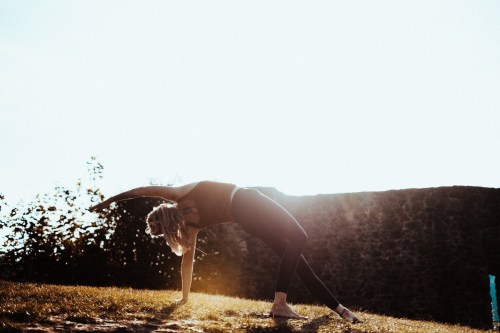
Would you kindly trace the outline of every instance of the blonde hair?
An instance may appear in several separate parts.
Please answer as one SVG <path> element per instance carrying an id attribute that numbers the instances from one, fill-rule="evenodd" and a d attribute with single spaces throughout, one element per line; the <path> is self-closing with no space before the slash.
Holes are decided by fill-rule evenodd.
<path id="1" fill-rule="evenodd" d="M 171 202 L 167 203 L 164 203 L 154 208 L 148 215 L 146 219 L 147 227 L 145 231 L 153 237 L 163 235 L 167 243 L 176 255 L 180 256 L 188 250 L 190 249 L 187 233 L 187 229 L 184 218 L 178 209 L 177 204 L 178 203 Z"/>

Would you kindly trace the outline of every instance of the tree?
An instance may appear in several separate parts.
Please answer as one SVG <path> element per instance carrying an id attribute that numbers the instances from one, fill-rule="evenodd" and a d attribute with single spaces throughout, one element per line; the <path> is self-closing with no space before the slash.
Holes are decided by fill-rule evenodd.
<path id="1" fill-rule="evenodd" d="M 109 220 L 103 219 L 96 220 L 87 209 L 92 204 L 102 199 L 103 195 L 95 185 L 96 180 L 102 178 L 103 166 L 93 157 L 87 164 L 92 185 L 85 189 L 81 180 L 77 181 L 74 188 L 56 187 L 52 193 L 36 196 L 34 200 L 27 203 L 20 202 L 16 207 L 7 209 L 8 205 L 2 196 L 2 205 L 7 211 L 2 214 L 1 228 L 8 231 L 2 249 L 3 255 L 1 277 L 9 279 L 69 283 L 78 283 L 86 272 L 85 267 L 93 267 L 92 259 L 102 259 L 107 250 L 105 244 L 110 237 L 112 227 Z M 104 278 L 99 272 L 92 277 L 91 285 Z"/>

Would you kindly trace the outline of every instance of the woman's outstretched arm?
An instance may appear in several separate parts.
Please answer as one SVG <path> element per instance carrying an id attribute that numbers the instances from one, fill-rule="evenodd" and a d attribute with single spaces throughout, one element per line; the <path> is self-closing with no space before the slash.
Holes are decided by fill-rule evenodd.
<path id="1" fill-rule="evenodd" d="M 89 208 L 90 211 L 99 211 L 109 207 L 111 203 L 119 201 L 137 198 L 142 197 L 158 197 L 162 198 L 166 200 L 175 200 L 190 191 L 197 183 L 190 184 L 178 187 L 162 186 L 150 186 L 135 188 L 131 190 L 115 195 L 100 203 Z"/>

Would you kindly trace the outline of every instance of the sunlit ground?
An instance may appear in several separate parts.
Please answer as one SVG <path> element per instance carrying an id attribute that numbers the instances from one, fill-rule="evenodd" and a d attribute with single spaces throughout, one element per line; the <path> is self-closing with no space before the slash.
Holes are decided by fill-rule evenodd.
<path id="1" fill-rule="evenodd" d="M 354 325 L 344 322 L 336 315 L 324 307 L 295 304 L 294 308 L 301 314 L 309 318 L 305 320 L 293 320 L 273 319 L 268 315 L 271 304 L 268 302 L 193 293 L 189 304 L 179 305 L 174 300 L 180 296 L 178 292 L 170 291 L 158 291 L 110 288 L 75 287 L 33 284 L 21 284 L 0 281 L 0 297 L 3 301 L 0 305 L 0 331 L 14 331 L 34 329 L 40 332 L 77 331 L 97 331 L 170 332 L 336 332 L 358 332 L 362 333 L 375 332 L 426 332 L 477 333 L 485 331 L 456 326 L 388 317 L 362 312 L 357 312 L 365 323 Z"/>

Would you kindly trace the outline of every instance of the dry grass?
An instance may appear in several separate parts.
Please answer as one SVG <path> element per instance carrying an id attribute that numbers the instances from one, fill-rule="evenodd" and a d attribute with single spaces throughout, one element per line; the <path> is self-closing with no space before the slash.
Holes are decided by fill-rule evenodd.
<path id="1" fill-rule="evenodd" d="M 189 303 L 179 306 L 175 301 L 181 294 L 171 291 L 157 291 L 111 288 L 78 287 L 6 282 L 0 280 L 0 331 L 19 332 L 17 331 L 56 332 L 70 331 L 74 332 L 89 331 L 112 332 L 292 332 L 339 332 L 366 333 L 379 332 L 410 333 L 423 332 L 477 333 L 486 331 L 429 322 L 394 318 L 361 312 L 360 316 L 366 323 L 353 325 L 343 321 L 326 308 L 306 305 L 295 305 L 294 308 L 303 315 L 308 316 L 309 320 L 274 320 L 268 316 L 270 303 L 266 302 L 220 296 L 193 293 Z"/>

